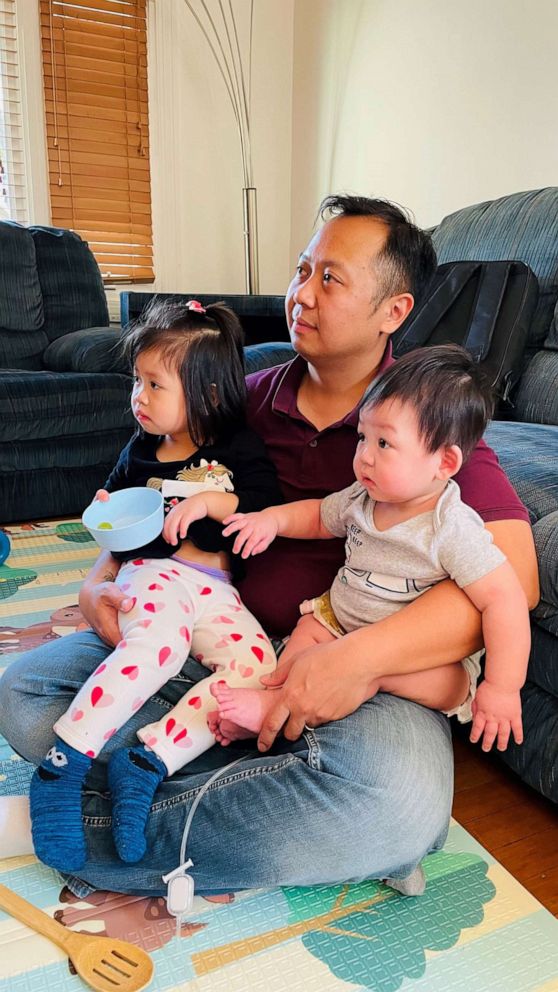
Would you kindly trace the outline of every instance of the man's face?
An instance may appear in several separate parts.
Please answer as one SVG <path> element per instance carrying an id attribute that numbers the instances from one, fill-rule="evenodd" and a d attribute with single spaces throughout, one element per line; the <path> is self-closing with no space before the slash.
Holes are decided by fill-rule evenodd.
<path id="1" fill-rule="evenodd" d="M 396 329 L 386 322 L 389 300 L 377 302 L 382 293 L 377 271 L 376 259 L 384 246 L 387 233 L 386 225 L 375 218 L 341 216 L 328 221 L 313 238 L 301 256 L 294 276 L 286 294 L 286 314 L 293 348 L 310 362 L 359 358 L 381 359 L 389 331 Z"/>

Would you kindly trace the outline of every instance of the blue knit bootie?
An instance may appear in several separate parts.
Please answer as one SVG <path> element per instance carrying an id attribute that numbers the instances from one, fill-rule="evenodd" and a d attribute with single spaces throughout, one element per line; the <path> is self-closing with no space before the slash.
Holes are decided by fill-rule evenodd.
<path id="1" fill-rule="evenodd" d="M 142 745 L 116 751 L 111 757 L 108 768 L 108 779 L 112 797 L 112 829 L 116 848 L 121 859 L 129 864 L 141 860 L 146 851 L 145 828 L 152 801 L 158 785 L 167 775 L 167 768 L 154 752 Z"/>
<path id="2" fill-rule="evenodd" d="M 78 871 L 85 863 L 87 854 L 81 811 L 83 782 L 91 764 L 91 758 L 79 752 L 58 738 L 55 743 L 33 775 L 30 786 L 30 809 L 33 843 L 38 859 L 59 870 L 70 872 Z"/>

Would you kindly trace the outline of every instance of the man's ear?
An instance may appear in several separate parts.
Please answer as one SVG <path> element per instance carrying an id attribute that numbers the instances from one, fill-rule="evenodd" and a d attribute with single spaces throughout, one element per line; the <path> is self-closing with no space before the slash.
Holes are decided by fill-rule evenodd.
<path id="1" fill-rule="evenodd" d="M 381 303 L 380 307 L 384 308 L 385 315 L 382 322 L 381 331 L 386 334 L 390 334 L 399 328 L 414 306 L 414 299 L 411 293 L 403 293 L 388 298 Z"/>
<path id="2" fill-rule="evenodd" d="M 442 480 L 446 480 L 456 475 L 463 463 L 463 455 L 459 445 L 446 446 L 440 449 L 440 461 L 436 477 Z"/>

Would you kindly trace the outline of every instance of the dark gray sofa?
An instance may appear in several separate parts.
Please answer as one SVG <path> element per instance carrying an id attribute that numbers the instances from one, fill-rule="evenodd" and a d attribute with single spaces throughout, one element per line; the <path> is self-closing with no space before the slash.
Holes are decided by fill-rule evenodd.
<path id="1" fill-rule="evenodd" d="M 119 335 L 110 327 L 105 294 L 98 266 L 87 245 L 71 231 L 42 227 L 25 228 L 10 222 L 0 222 L 0 524 L 80 512 L 113 465 L 116 455 L 129 437 L 133 422 L 129 407 L 129 379 L 120 372 L 112 349 Z"/>
<path id="2" fill-rule="evenodd" d="M 527 783 L 558 803 L 558 187 L 519 193 L 467 207 L 445 218 L 432 232 L 440 263 L 455 260 L 520 259 L 528 264 L 537 276 L 539 284 L 539 301 L 532 322 L 524 360 L 524 367 L 511 409 L 512 420 L 494 422 L 487 431 L 487 440 L 497 452 L 503 466 L 529 511 L 537 550 L 541 583 L 541 601 L 532 614 L 532 646 L 527 681 L 522 694 L 525 742 L 519 747 L 511 743 L 502 758 Z"/>

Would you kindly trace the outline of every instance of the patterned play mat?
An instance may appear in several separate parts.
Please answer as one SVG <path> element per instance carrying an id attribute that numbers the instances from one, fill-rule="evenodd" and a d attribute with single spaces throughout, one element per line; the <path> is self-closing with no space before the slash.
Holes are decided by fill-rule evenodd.
<path id="1" fill-rule="evenodd" d="M 331 992 L 396 992 L 529 992 L 558 992 L 558 921 L 528 893 L 460 826 L 453 822 L 445 850 L 426 859 L 427 891 L 420 899 L 405 899 L 375 882 L 346 886 L 260 890 L 211 901 L 197 897 L 189 919 L 178 938 L 163 901 L 99 892 L 80 902 L 68 891 L 57 874 L 30 857 L 0 861 L 0 881 L 73 929 L 125 938 L 144 946 L 153 956 L 156 975 L 150 987 L 154 992 Z M 77 588 L 96 555 L 96 547 L 77 521 L 4 528 L 11 543 L 10 556 L 0 567 L 0 668 L 4 668 L 22 651 L 75 630 L 82 621 L 77 606 Z M 0 992 L 74 992 L 85 987 L 69 969 L 67 960 L 55 946 L 0 912 Z M 31 773 L 0 738 L 0 786 L 3 796 L 25 793 Z"/>

